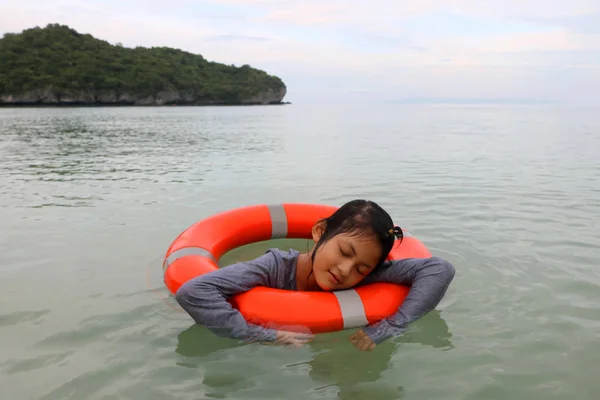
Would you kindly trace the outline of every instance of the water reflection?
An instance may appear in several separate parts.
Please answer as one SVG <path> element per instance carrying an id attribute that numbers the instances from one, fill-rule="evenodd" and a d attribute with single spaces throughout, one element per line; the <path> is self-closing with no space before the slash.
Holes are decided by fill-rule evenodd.
<path id="1" fill-rule="evenodd" d="M 313 396 L 318 398 L 331 397 L 347 400 L 374 398 L 382 400 L 402 399 L 403 393 L 402 381 L 385 377 L 387 371 L 392 370 L 393 356 L 402 352 L 403 346 L 414 344 L 446 350 L 453 348 L 451 331 L 439 311 L 433 311 L 414 324 L 408 332 L 398 338 L 389 340 L 381 344 L 372 352 L 361 352 L 354 348 L 347 339 L 353 331 L 345 331 L 322 335 L 318 335 L 315 340 L 304 348 L 310 351 L 301 355 L 309 354 L 310 359 L 276 366 L 276 374 L 283 373 L 287 370 L 301 370 L 300 375 L 308 375 L 312 383 L 308 396 Z M 232 353 L 233 349 L 256 346 L 244 344 L 231 339 L 216 336 L 204 327 L 195 324 L 178 334 L 176 353 L 183 357 L 178 360 L 179 365 L 194 368 L 201 367 L 204 371 L 204 384 L 218 391 L 220 396 L 229 397 L 237 391 L 253 387 L 251 374 L 247 371 L 238 374 L 233 371 L 244 366 L 235 365 L 238 361 Z M 282 358 L 296 356 L 295 349 L 290 349 L 290 353 L 280 353 L 278 364 Z"/>

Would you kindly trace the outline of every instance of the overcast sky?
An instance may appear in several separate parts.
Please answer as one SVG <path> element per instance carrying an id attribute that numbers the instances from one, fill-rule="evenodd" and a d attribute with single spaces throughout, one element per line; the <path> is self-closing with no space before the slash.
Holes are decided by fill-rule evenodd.
<path id="1" fill-rule="evenodd" d="M 125 46 L 169 46 L 200 54 L 210 60 L 241 65 L 246 63 L 281 77 L 288 86 L 287 100 L 294 102 L 327 101 L 400 101 L 417 98 L 476 101 L 558 101 L 572 103 L 600 103 L 600 0 L 361 0 L 130 0 L 0 0 L 0 33 L 13 32 L 50 23 L 60 23 L 113 43 L 121 42 Z"/>

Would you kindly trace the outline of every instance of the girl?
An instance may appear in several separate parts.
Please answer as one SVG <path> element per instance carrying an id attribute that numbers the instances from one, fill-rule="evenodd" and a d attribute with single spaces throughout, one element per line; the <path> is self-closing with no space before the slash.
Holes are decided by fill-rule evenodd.
<path id="1" fill-rule="evenodd" d="M 398 335 L 406 329 L 407 325 L 429 312 L 440 302 L 455 274 L 455 269 L 450 263 L 437 257 L 418 259 L 386 260 L 396 238 L 402 240 L 402 230 L 393 224 L 391 217 L 375 202 L 364 200 L 354 200 L 345 204 L 329 217 L 315 224 L 312 229 L 312 237 L 315 243 L 310 252 L 302 254 L 295 250 L 284 251 L 277 249 L 270 249 L 263 255 L 251 261 L 238 263 L 195 278 L 183 284 L 174 296 L 182 307 L 197 323 L 205 326 L 218 335 L 251 341 L 270 342 L 299 346 L 311 340 L 313 335 L 276 330 L 247 323 L 241 314 L 226 301 L 228 297 L 251 289 L 257 285 L 282 289 L 308 291 L 322 290 L 329 291 L 348 289 L 360 284 L 383 282 L 410 285 L 410 291 L 402 304 L 394 315 L 362 329 L 350 337 L 350 341 L 360 350 L 370 350 L 387 338 Z"/>

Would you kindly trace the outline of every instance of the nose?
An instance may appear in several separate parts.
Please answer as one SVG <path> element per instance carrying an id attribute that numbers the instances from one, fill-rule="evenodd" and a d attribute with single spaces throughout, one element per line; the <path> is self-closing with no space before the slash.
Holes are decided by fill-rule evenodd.
<path id="1" fill-rule="evenodd" d="M 353 266 L 354 268 L 352 260 L 348 260 L 338 265 L 338 275 L 341 280 L 342 280 L 350 276 Z"/>

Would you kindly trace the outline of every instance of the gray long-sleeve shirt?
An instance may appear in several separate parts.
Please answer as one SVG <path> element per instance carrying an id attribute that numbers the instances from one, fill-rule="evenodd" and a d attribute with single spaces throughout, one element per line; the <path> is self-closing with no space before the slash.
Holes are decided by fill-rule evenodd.
<path id="1" fill-rule="evenodd" d="M 251 261 L 236 263 L 190 280 L 181 286 L 175 295 L 177 301 L 188 314 L 198 323 L 210 329 L 217 335 L 252 341 L 268 342 L 276 340 L 276 330 L 248 323 L 239 311 L 228 302 L 226 298 L 259 286 L 290 290 L 296 290 L 296 264 L 299 252 L 293 249 L 286 251 L 278 249 L 269 249 L 266 253 Z M 386 282 L 411 286 L 409 293 L 395 314 L 363 328 L 373 342 L 378 343 L 404 332 L 408 324 L 418 319 L 436 307 L 443 297 L 455 274 L 455 268 L 448 262 L 438 257 L 394 260 L 388 268 L 378 268 L 364 278 L 360 285 L 377 282 Z"/>

